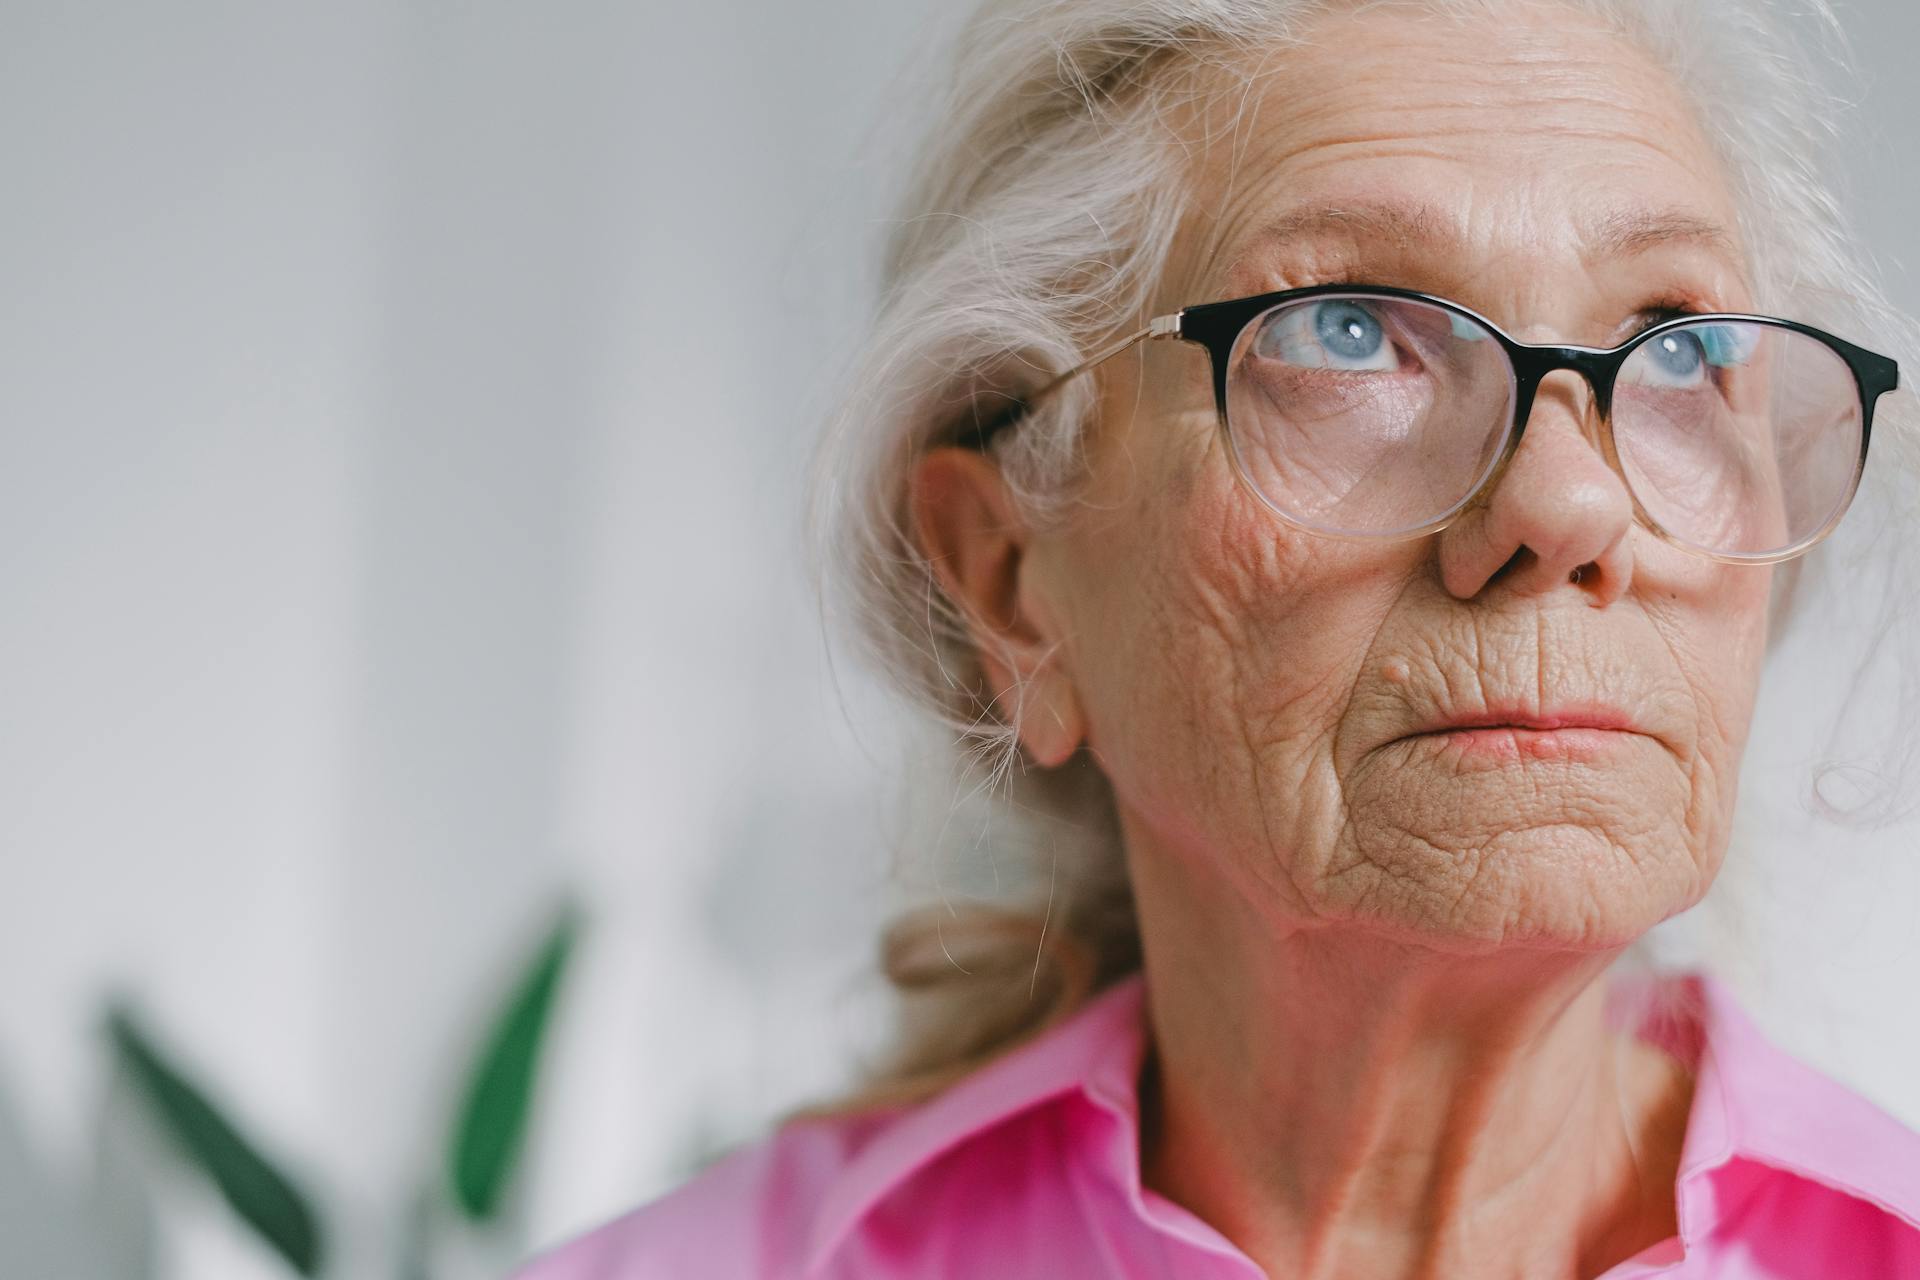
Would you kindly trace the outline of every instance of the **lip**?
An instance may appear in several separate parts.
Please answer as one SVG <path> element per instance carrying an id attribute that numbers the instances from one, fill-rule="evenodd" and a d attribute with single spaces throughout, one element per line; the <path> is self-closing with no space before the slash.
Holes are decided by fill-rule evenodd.
<path id="1" fill-rule="evenodd" d="M 1632 738 L 1646 735 L 1630 716 L 1619 708 L 1596 704 L 1545 709 L 1498 708 L 1447 714 L 1394 741 L 1399 742 L 1425 742 L 1470 756 L 1498 759 L 1571 760 L 1597 760 L 1626 744 Z"/>
<path id="2" fill-rule="evenodd" d="M 1632 717 L 1619 708 L 1600 704 L 1565 706 L 1541 711 L 1519 708 L 1499 708 L 1447 714 L 1405 736 L 1495 728 L 1520 729 L 1545 732 L 1566 729 L 1585 729 L 1639 732 Z"/>

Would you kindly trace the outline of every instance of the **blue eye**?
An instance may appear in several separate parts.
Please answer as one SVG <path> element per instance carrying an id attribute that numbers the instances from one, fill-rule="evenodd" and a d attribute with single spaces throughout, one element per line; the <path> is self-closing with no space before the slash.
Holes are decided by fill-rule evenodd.
<path id="1" fill-rule="evenodd" d="M 1705 358 L 1698 336 L 1688 331 L 1678 331 L 1661 336 L 1649 344 L 1654 359 L 1664 373 L 1677 379 L 1690 377 L 1699 370 Z"/>
<path id="2" fill-rule="evenodd" d="M 1378 321 L 1362 307 L 1350 302 L 1330 302 L 1316 306 L 1315 317 L 1316 336 L 1329 353 L 1341 359 L 1357 361 L 1366 360 L 1379 350 L 1384 337 Z"/>
<path id="3" fill-rule="evenodd" d="M 1755 354 L 1763 330 L 1754 325 L 1730 322 L 1693 324 L 1663 332 L 1637 347 L 1621 374 L 1630 382 L 1672 389 L 1698 387 L 1716 378 L 1715 370 L 1734 370 L 1747 364 Z M 1667 317 L 1683 316 L 1685 312 L 1669 311 Z"/>
<path id="4" fill-rule="evenodd" d="M 1253 346 L 1255 355 L 1300 367 L 1353 371 L 1390 372 L 1400 367 L 1396 352 L 1378 316 L 1367 304 L 1352 299 L 1333 299 L 1281 307 L 1262 322 Z"/>
<path id="5" fill-rule="evenodd" d="M 1709 379 L 1707 354 L 1697 333 L 1689 329 L 1679 329 L 1658 335 L 1641 344 L 1620 371 L 1623 380 L 1648 386 L 1670 389 L 1686 389 L 1704 385 Z"/>

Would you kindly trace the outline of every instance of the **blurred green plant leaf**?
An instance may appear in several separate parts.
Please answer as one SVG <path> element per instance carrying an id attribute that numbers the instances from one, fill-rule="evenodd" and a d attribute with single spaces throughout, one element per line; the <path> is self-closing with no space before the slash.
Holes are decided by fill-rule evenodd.
<path id="1" fill-rule="evenodd" d="M 323 1250 L 321 1231 L 315 1210 L 290 1179 L 274 1167 L 202 1091 L 163 1055 L 124 1004 L 116 1003 L 107 1012 L 107 1030 L 118 1056 L 163 1127 L 222 1194 L 234 1211 L 302 1276 L 318 1275 Z"/>
<path id="2" fill-rule="evenodd" d="M 448 1153 L 451 1185 L 456 1206 L 471 1220 L 486 1223 L 497 1216 L 525 1137 L 540 1053 L 563 972 L 578 932 L 578 912 L 566 905 L 496 1017 L 472 1069 Z"/>

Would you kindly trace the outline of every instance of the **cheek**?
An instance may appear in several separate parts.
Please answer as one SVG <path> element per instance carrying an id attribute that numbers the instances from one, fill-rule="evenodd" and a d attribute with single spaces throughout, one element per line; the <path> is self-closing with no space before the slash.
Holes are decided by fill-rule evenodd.
<path id="1" fill-rule="evenodd" d="M 1100 587 L 1089 602 L 1073 662 L 1088 716 L 1089 738 L 1123 805 L 1175 843 L 1218 847 L 1254 837 L 1283 840 L 1313 812 L 1337 813 L 1340 804 L 1332 748 L 1364 656 L 1412 568 L 1406 549 L 1382 552 L 1299 533 L 1282 524 L 1233 480 L 1221 458 L 1216 465 L 1156 490 L 1161 496 L 1128 505 L 1129 516 L 1081 544 L 1080 567 Z"/>
<path id="2" fill-rule="evenodd" d="M 1699 752 L 1737 761 L 1747 734 L 1766 647 L 1769 604 L 1773 572 L 1770 566 L 1695 565 L 1701 579 L 1696 590 L 1659 593 L 1647 609 L 1696 698 L 1700 716 Z"/>
<path id="3" fill-rule="evenodd" d="M 1733 656 L 1716 679 L 1719 700 L 1729 708 L 1729 716 L 1739 727 L 1739 741 L 1743 742 L 1752 710 L 1767 643 L 1769 607 L 1773 569 L 1769 567 L 1727 567 L 1732 581 L 1722 618 L 1723 633 L 1716 648 Z"/>
<path id="4" fill-rule="evenodd" d="M 1771 567 L 1723 565 L 1700 561 L 1663 545 L 1645 553 L 1639 563 L 1651 577 L 1657 573 L 1664 587 L 1647 592 L 1645 610 L 1693 704 L 1691 758 L 1685 762 L 1689 791 L 1680 837 L 1708 880 L 1717 874 L 1731 839 L 1740 770 L 1765 653 L 1773 571 Z"/>

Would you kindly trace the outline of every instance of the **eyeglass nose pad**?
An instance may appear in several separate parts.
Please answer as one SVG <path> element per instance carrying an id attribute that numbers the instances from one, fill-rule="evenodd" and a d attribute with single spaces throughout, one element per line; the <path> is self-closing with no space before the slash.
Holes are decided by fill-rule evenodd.
<path id="1" fill-rule="evenodd" d="M 1603 416 L 1598 385 L 1600 375 L 1582 362 L 1572 367 L 1562 366 L 1545 373 L 1536 389 L 1535 404 L 1536 409 L 1544 393 L 1548 393 L 1550 387 L 1565 388 L 1561 398 L 1571 400 L 1572 414 L 1579 420 L 1583 432 L 1590 440 L 1594 439 L 1600 420 Z"/>
<path id="2" fill-rule="evenodd" d="M 1611 432 L 1611 400 L 1616 367 L 1607 354 L 1576 348 L 1549 348 L 1546 361 L 1519 374 L 1516 380 L 1518 418 L 1516 436 L 1522 435 L 1549 382 L 1565 387 L 1578 401 L 1575 413 L 1580 422 L 1581 434 L 1617 468 Z"/>
<path id="3" fill-rule="evenodd" d="M 1556 362 L 1550 367 L 1516 371 L 1514 387 L 1514 427 L 1499 458 L 1470 503 L 1469 508 L 1486 506 L 1498 489 L 1524 441 L 1542 399 L 1542 391 L 1549 379 L 1561 374 L 1584 387 L 1576 411 L 1580 435 L 1594 448 L 1632 497 L 1632 487 L 1625 474 L 1611 430 L 1610 405 L 1611 380 L 1588 353 L 1558 349 Z"/>
<path id="4" fill-rule="evenodd" d="M 1468 507 L 1477 509 L 1490 503 L 1517 453 L 1539 400 L 1539 393 L 1544 382 L 1556 374 L 1566 374 L 1586 386 L 1580 432 L 1618 478 L 1630 504 L 1636 522 L 1665 537 L 1665 530 L 1646 508 L 1626 471 L 1612 429 L 1612 395 L 1617 365 L 1611 365 L 1603 354 L 1562 349 L 1554 367 L 1517 375 L 1515 386 L 1517 424 L 1501 457 Z"/>

